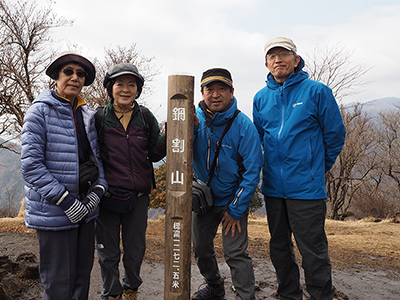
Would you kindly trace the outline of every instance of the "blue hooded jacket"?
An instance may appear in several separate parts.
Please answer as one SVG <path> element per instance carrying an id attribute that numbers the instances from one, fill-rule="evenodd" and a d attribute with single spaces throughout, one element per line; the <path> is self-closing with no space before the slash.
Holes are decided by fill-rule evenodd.
<path id="1" fill-rule="evenodd" d="M 300 71 L 290 74 L 282 86 L 278 84 L 270 73 L 267 78 L 267 85 L 255 95 L 253 105 L 253 121 L 258 131 L 264 151 L 264 159 L 262 193 L 267 196 L 281 198 L 309 200 L 323 199 L 327 198 L 325 183 L 325 173 L 330 170 L 341 150 L 345 140 L 345 129 L 339 108 L 330 88 L 322 83 L 308 79 L 308 74 L 300 69 L 305 65 L 302 59 L 299 65 Z"/>
<path id="2" fill-rule="evenodd" d="M 55 204 L 67 189 L 74 198 L 79 198 L 79 165 L 77 136 L 74 118 L 70 103 L 60 101 L 52 96 L 51 91 L 45 91 L 35 99 L 25 115 L 23 128 L 21 137 L 22 141 L 21 156 L 21 169 L 25 184 L 25 223 L 28 228 L 43 230 L 63 230 L 77 227 L 80 225 L 71 223 L 61 207 Z M 99 179 L 94 185 L 99 184 L 107 188 L 102 164 L 99 158 L 99 148 L 97 142 L 97 135 L 93 117 L 96 111 L 85 105 L 81 105 L 84 125 L 92 152 L 90 159 L 99 167 Z M 85 218 L 89 221 L 98 216 L 99 208 Z M 84 101 L 79 98 L 80 104 Z"/>
<path id="3" fill-rule="evenodd" d="M 211 187 L 215 206 L 225 206 L 231 200 L 228 210 L 228 214 L 234 219 L 239 220 L 248 207 L 250 203 L 257 185 L 260 181 L 260 174 L 262 163 L 262 155 L 261 148 L 258 142 L 258 137 L 256 129 L 250 119 L 243 113 L 239 113 L 233 123 L 229 130 L 223 138 L 217 164 L 211 182 Z M 195 127 L 194 146 L 194 158 L 193 162 L 195 174 L 201 181 L 207 182 L 212 162 L 214 158 L 217 143 L 228 121 L 234 114 L 237 108 L 237 102 L 234 97 L 234 103 L 228 110 L 222 113 L 216 113 L 213 118 L 209 127 L 206 126 L 206 115 L 199 106 L 196 110 L 199 121 L 199 125 Z"/>

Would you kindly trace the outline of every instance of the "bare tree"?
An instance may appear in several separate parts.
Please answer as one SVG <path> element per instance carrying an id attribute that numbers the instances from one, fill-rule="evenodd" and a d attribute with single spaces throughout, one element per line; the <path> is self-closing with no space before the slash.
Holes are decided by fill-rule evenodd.
<path id="1" fill-rule="evenodd" d="M 123 63 L 132 63 L 137 67 L 141 75 L 144 77 L 145 83 L 140 99 L 141 104 L 145 103 L 147 97 L 152 94 L 153 87 L 151 84 L 155 76 L 159 74 L 159 69 L 155 67 L 154 62 L 155 57 L 145 57 L 137 48 L 136 43 L 134 43 L 129 46 L 122 46 L 118 45 L 115 49 L 111 48 L 105 48 L 105 60 L 94 59 L 94 63 L 96 70 L 96 78 L 92 85 L 91 85 L 84 90 L 83 95 L 87 103 L 94 107 L 107 104 L 109 98 L 105 89 L 103 86 L 103 81 L 108 70 L 116 64 Z"/>
<path id="2" fill-rule="evenodd" d="M 15 200 L 17 193 L 17 188 L 14 188 L 10 190 L 7 186 L 6 189 L 4 193 L 4 195 L 6 199 L 6 205 L 1 209 L 0 210 L 0 217 L 16 217 L 19 209 L 17 205 L 15 205 Z"/>
<path id="3" fill-rule="evenodd" d="M 352 197 L 362 183 L 376 166 L 376 154 L 374 146 L 374 137 L 371 120 L 366 114 L 362 113 L 362 107 L 359 103 L 347 110 L 343 105 L 341 108 L 343 120 L 347 130 L 347 134 L 345 144 L 333 167 L 326 175 L 326 184 L 328 196 L 328 210 L 332 218 L 337 219 L 341 213 L 346 213 L 350 205 Z M 331 48 L 328 44 L 317 46 L 311 55 L 307 55 L 305 70 L 311 79 L 322 82 L 329 86 L 332 90 L 334 96 L 339 103 L 344 97 L 355 94 L 360 91 L 359 89 L 367 83 L 361 79 L 363 75 L 368 72 L 371 68 L 367 66 L 353 63 L 353 53 L 346 51 L 338 45 Z"/>
<path id="4" fill-rule="evenodd" d="M 338 102 L 341 103 L 342 99 L 347 96 L 353 95 L 360 92 L 360 88 L 368 84 L 360 78 L 372 68 L 362 64 L 353 64 L 353 52 L 349 52 L 338 45 L 331 47 L 327 44 L 323 45 L 319 45 L 316 47 L 311 55 L 306 55 L 307 59 L 305 60 L 306 64 L 305 69 L 308 73 L 311 79 L 322 82 L 329 86 L 332 90 L 333 94 Z"/>
<path id="5" fill-rule="evenodd" d="M 391 111 L 385 112 L 380 114 L 379 143 L 379 147 L 381 151 L 382 157 L 382 169 L 384 173 L 392 179 L 396 183 L 398 191 L 400 192 L 400 110 L 399 109 Z"/>
<path id="6" fill-rule="evenodd" d="M 72 25 L 73 23 L 57 16 L 52 10 L 51 3 L 48 8 L 39 7 L 35 1 L 25 0 L 17 0 L 11 3 L 1 0 L 0 5 L 0 135 L 0 148 L 8 149 L 17 153 L 20 152 L 15 142 L 18 142 L 23 124 L 23 119 L 27 109 L 40 92 L 51 87 L 52 82 L 45 74 L 45 70 L 55 56 L 51 48 L 51 30 L 58 27 Z M 129 62 L 135 64 L 145 79 L 145 83 L 141 99 L 142 103 L 151 93 L 153 89 L 151 82 L 160 71 L 154 67 L 154 57 L 145 57 L 136 47 L 136 43 L 129 46 L 118 46 L 114 49 L 109 48 L 105 49 L 105 61 L 97 59 L 93 62 L 96 68 L 97 74 L 95 82 L 82 93 L 87 103 L 93 107 L 107 103 L 108 97 L 102 83 L 106 72 L 112 65 L 123 62 Z"/>
<path id="7" fill-rule="evenodd" d="M 357 103 L 354 107 L 346 108 L 341 107 L 343 120 L 347 130 L 345 144 L 332 169 L 326 175 L 326 184 L 328 196 L 328 214 L 334 219 L 339 219 L 340 214 L 346 214 L 350 206 L 353 196 L 368 178 L 371 173 L 377 166 L 379 162 L 379 158 L 376 151 L 376 136 L 373 127 L 372 118 L 362 111 L 362 105 Z"/>
<path id="8" fill-rule="evenodd" d="M 394 181 L 390 181 L 388 177 L 381 172 L 381 174 L 375 178 L 383 180 L 378 186 L 374 180 L 364 181 L 362 186 L 360 188 L 354 195 L 352 205 L 352 211 L 355 217 L 361 217 L 372 216 L 378 218 L 388 218 L 393 217 L 399 211 L 398 194 L 397 188 L 394 185 Z"/>
<path id="9" fill-rule="evenodd" d="M 376 217 L 382 218 L 393 217 L 400 209 L 400 114 L 400 109 L 381 112 L 370 130 L 376 132 L 375 136 L 375 151 L 366 156 L 362 161 L 366 164 L 375 157 L 375 167 L 362 182 L 358 190 L 353 195 L 355 199 L 354 208 L 362 213 Z"/>
<path id="10" fill-rule="evenodd" d="M 0 148 L 5 148 L 18 153 L 18 150 L 14 144 L 19 138 L 23 124 L 23 118 L 26 111 L 39 92 L 45 85 L 46 81 L 43 77 L 45 68 L 47 67 L 53 56 L 52 52 L 46 48 L 52 40 L 50 34 L 51 29 L 72 24 L 63 18 L 58 17 L 52 10 L 50 6 L 46 8 L 39 7 L 35 1 L 27 0 L 20 0 L 9 2 L 2 0 L 0 3 L 0 72 L 0 135 L 6 139 L 0 142 Z"/>

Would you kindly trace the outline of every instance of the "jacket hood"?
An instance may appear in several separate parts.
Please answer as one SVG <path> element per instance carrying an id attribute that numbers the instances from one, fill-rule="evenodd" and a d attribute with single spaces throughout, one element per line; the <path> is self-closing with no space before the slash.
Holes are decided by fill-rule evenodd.
<path id="1" fill-rule="evenodd" d="M 38 95 L 38 96 L 32 103 L 32 104 L 39 103 L 45 103 L 48 105 L 56 106 L 54 105 L 58 104 L 62 104 L 60 103 L 71 105 L 70 101 L 69 100 L 57 95 L 56 91 L 51 90 L 47 90 Z M 77 107 L 81 106 L 86 105 L 86 103 L 83 99 L 83 98 L 78 95 L 77 96 L 78 102 L 76 106 Z"/>
<path id="2" fill-rule="evenodd" d="M 299 73 L 306 74 L 308 79 L 308 73 L 302 70 L 304 68 L 305 64 L 305 63 L 304 59 L 300 56 L 300 61 L 298 66 L 295 69 L 295 70 L 294 74 L 290 74 L 288 78 L 288 79 Z M 267 74 L 266 81 L 266 82 L 271 81 L 275 82 L 275 81 L 271 73 L 270 72 Z M 286 85 L 286 82 L 285 83 Z"/>
<path id="3" fill-rule="evenodd" d="M 50 90 L 46 90 L 37 96 L 36 98 L 32 103 L 32 104 L 39 103 L 45 103 L 49 105 L 53 105 L 57 102 L 54 101 L 56 100 L 52 95 L 52 91 Z M 61 101 L 56 101 L 59 102 Z"/>
<path id="4" fill-rule="evenodd" d="M 287 79 L 285 81 L 283 85 L 280 85 L 280 84 L 276 82 L 271 73 L 270 72 L 267 76 L 266 85 L 268 88 L 274 89 L 278 89 L 282 87 L 286 87 L 291 85 L 296 84 L 306 79 L 308 79 L 309 76 L 307 72 L 301 69 L 300 69 L 294 73 L 289 75 Z M 302 60 L 299 64 L 298 68 L 303 67 L 304 67 L 304 60 Z"/>
<path id="5" fill-rule="evenodd" d="M 305 64 L 305 63 L 304 59 L 300 56 L 299 56 L 301 60 L 300 61 L 298 66 L 296 67 L 295 72 L 299 72 L 300 71 L 304 68 Z"/>

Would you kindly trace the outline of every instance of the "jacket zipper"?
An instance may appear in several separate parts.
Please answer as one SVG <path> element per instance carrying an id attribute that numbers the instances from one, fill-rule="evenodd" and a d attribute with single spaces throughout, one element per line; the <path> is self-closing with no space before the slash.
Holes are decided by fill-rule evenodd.
<path id="1" fill-rule="evenodd" d="M 280 160 L 280 179 L 282 192 L 284 196 L 285 200 L 286 198 L 284 187 L 283 177 L 284 173 L 283 164 L 283 155 L 281 149 L 281 136 L 283 129 L 285 121 L 285 104 L 287 104 L 282 102 L 284 101 L 283 94 L 283 87 L 284 86 L 280 87 L 280 92 L 281 100 L 280 98 L 281 112 L 281 125 L 278 134 L 278 148 Z"/>
<path id="2" fill-rule="evenodd" d="M 132 164 L 132 160 L 130 148 L 129 141 L 130 136 L 129 135 L 123 126 L 120 120 L 116 115 L 114 109 L 113 112 L 114 115 L 118 120 L 126 134 L 126 137 L 129 156 L 129 167 L 130 173 L 132 180 L 133 183 L 134 181 L 134 186 L 136 185 L 135 178 L 133 172 Z M 128 123 L 127 128 L 129 128 L 129 125 L 134 117 L 134 114 L 138 113 L 134 111 L 133 111 L 130 119 Z M 122 116 L 121 117 L 122 119 Z"/>
<path id="3" fill-rule="evenodd" d="M 207 153 L 207 161 L 206 159 L 207 168 L 208 172 L 210 169 L 210 163 L 211 147 L 211 139 L 209 138 L 208 137 Z"/>

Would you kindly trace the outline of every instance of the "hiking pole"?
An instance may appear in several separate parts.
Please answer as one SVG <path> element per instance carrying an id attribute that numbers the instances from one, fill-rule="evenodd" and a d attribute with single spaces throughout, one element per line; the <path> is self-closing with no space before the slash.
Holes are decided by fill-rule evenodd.
<path id="1" fill-rule="evenodd" d="M 166 189 L 165 246 L 165 265 L 164 288 L 164 300 L 186 300 L 190 299 L 191 273 L 191 244 L 192 198 L 193 163 L 193 114 L 194 92 L 194 76 L 188 75 L 170 75 L 168 78 L 168 89 L 167 144 Z"/>

